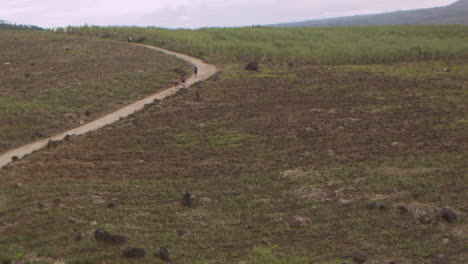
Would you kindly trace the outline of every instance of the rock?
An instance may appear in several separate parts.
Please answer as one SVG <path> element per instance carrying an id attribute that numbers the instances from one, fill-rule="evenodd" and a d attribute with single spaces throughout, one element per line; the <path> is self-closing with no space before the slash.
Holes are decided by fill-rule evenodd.
<path id="1" fill-rule="evenodd" d="M 294 68 L 294 63 L 293 62 L 289 62 L 288 65 L 288 67 L 292 68 L 293 66 Z"/>
<path id="2" fill-rule="evenodd" d="M 441 215 L 442 219 L 450 223 L 457 222 L 459 218 L 459 214 L 453 210 L 449 208 L 445 207 L 441 210 Z"/>
<path id="3" fill-rule="evenodd" d="M 39 209 L 43 209 L 47 207 L 46 206 L 44 203 L 40 202 L 38 202 L 37 205 Z"/>
<path id="4" fill-rule="evenodd" d="M 81 232 L 76 232 L 74 236 L 73 235 L 73 240 L 76 241 L 81 241 L 83 238 L 83 236 Z"/>
<path id="5" fill-rule="evenodd" d="M 136 126 L 137 126 L 141 125 L 141 121 L 137 119 L 133 120 L 132 123 Z"/>
<path id="6" fill-rule="evenodd" d="M 177 235 L 181 237 L 185 235 L 186 233 L 187 235 L 187 231 L 181 229 L 177 229 L 176 231 Z"/>
<path id="7" fill-rule="evenodd" d="M 404 205 L 399 205 L 398 208 L 400 214 L 405 215 L 403 214 L 407 214 L 409 213 L 409 209 Z"/>
<path id="8" fill-rule="evenodd" d="M 47 148 L 50 148 L 58 146 L 60 142 L 56 140 L 49 140 L 47 144 Z"/>
<path id="9" fill-rule="evenodd" d="M 377 202 L 373 201 L 369 201 L 366 206 L 368 209 L 372 210 L 377 208 Z"/>
<path id="10" fill-rule="evenodd" d="M 123 244 L 127 242 L 129 240 L 125 237 L 120 235 L 114 235 L 106 231 L 101 228 L 99 228 L 94 232 L 94 236 L 97 241 L 109 243 L 114 244 Z"/>
<path id="11" fill-rule="evenodd" d="M 334 109 L 331 109 L 327 111 L 329 112 L 327 113 L 331 114 L 335 114 L 338 112 Z"/>
<path id="12" fill-rule="evenodd" d="M 129 247 L 125 249 L 124 248 L 122 255 L 126 258 L 138 258 L 143 257 L 146 255 L 146 251 L 142 248 L 133 247 Z"/>
<path id="13" fill-rule="evenodd" d="M 69 141 L 71 137 L 70 135 L 66 135 L 63 139 L 65 141 Z"/>
<path id="14" fill-rule="evenodd" d="M 352 200 L 343 199 L 339 199 L 339 203 L 344 206 L 350 206 L 354 203 L 353 202 Z"/>
<path id="15" fill-rule="evenodd" d="M 97 226 L 98 224 L 98 222 L 94 220 L 95 221 L 93 221 L 89 224 L 92 226 Z"/>
<path id="16" fill-rule="evenodd" d="M 163 260 L 166 261 L 170 262 L 171 260 L 170 254 L 168 250 L 164 247 L 160 247 L 158 253 L 156 255 Z"/>
<path id="17" fill-rule="evenodd" d="M 256 62 L 251 62 L 246 65 L 245 70 L 249 71 L 253 71 L 260 72 L 261 70 L 261 69 L 258 63 Z"/>
<path id="18" fill-rule="evenodd" d="M 451 263 L 448 257 L 442 254 L 438 254 L 440 255 L 434 255 L 431 259 L 431 263 L 434 264 L 451 264 Z"/>
<path id="19" fill-rule="evenodd" d="M 445 238 L 442 240 L 442 244 L 444 245 L 448 245 L 450 242 L 451 241 L 447 238 Z"/>
<path id="20" fill-rule="evenodd" d="M 450 68 L 443 68 L 442 71 L 445 72 L 450 72 Z"/>
<path id="21" fill-rule="evenodd" d="M 430 224 L 432 222 L 432 218 L 427 214 L 423 214 L 419 216 L 418 215 L 417 219 L 420 223 L 425 224 Z"/>
<path id="22" fill-rule="evenodd" d="M 93 195 L 92 198 L 94 204 L 104 204 L 105 202 L 105 201 L 101 196 L 97 195 Z"/>
<path id="23" fill-rule="evenodd" d="M 289 225 L 292 227 L 299 228 L 309 226 L 311 222 L 311 219 L 307 217 L 301 216 L 296 215 L 296 216 L 291 217 L 290 222 L 289 220 Z"/>
<path id="24" fill-rule="evenodd" d="M 106 207 L 110 209 L 113 209 L 117 207 L 117 204 L 115 202 L 111 202 L 107 204 Z"/>
<path id="25" fill-rule="evenodd" d="M 366 262 L 367 261 L 367 257 L 363 254 L 359 252 L 357 252 L 353 254 L 352 258 L 355 263 L 361 264 Z"/>
<path id="26" fill-rule="evenodd" d="M 17 156 L 13 156 L 12 159 L 13 162 L 15 162 L 19 160 L 19 157 Z"/>
<path id="27" fill-rule="evenodd" d="M 186 206 L 195 206 L 197 204 L 197 200 L 196 196 L 189 192 L 185 193 L 181 201 L 181 205 Z"/>
<path id="28" fill-rule="evenodd" d="M 207 197 L 203 197 L 201 198 L 200 199 L 200 203 L 205 205 L 208 204 L 212 203 L 212 199 L 211 199 Z"/>
<path id="29" fill-rule="evenodd" d="M 388 264 L 402 264 L 402 262 L 397 260 L 392 260 L 387 263 Z"/>
<path id="30" fill-rule="evenodd" d="M 12 186 L 12 187 L 16 189 L 18 189 L 22 188 L 23 184 L 22 186 L 22 183 L 17 183 Z"/>
<path id="31" fill-rule="evenodd" d="M 90 117 L 92 115 L 91 111 L 85 111 L 85 116 Z"/>

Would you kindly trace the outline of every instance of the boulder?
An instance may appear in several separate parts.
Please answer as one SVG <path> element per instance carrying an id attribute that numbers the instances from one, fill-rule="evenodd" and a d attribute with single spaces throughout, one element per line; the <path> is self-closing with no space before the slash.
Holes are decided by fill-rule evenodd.
<path id="1" fill-rule="evenodd" d="M 261 70 L 261 69 L 258 63 L 256 62 L 250 62 L 246 65 L 245 70 L 249 71 L 253 71 L 260 72 Z"/>
<path id="2" fill-rule="evenodd" d="M 133 247 L 129 247 L 125 249 L 124 248 L 122 255 L 126 258 L 138 258 L 143 257 L 146 255 L 146 251 L 142 248 Z"/>

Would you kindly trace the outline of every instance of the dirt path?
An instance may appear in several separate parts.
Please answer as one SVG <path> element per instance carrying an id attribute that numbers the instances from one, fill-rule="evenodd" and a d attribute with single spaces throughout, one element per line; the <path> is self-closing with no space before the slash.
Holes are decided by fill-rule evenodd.
<path id="1" fill-rule="evenodd" d="M 68 135 L 81 135 L 91 131 L 96 130 L 105 126 L 111 124 L 140 110 L 147 104 L 151 103 L 156 99 L 161 100 L 178 92 L 182 88 L 172 87 L 152 95 L 127 106 L 100 118 L 76 128 L 64 132 L 57 135 L 40 140 L 32 143 L 6 152 L 0 155 L 0 168 L 1 168 L 12 162 L 13 157 L 20 159 L 33 152 L 46 147 L 49 140 L 59 141 Z M 198 81 L 204 80 L 215 74 L 217 70 L 214 65 L 206 64 L 202 60 L 191 57 L 187 55 L 148 45 L 134 44 L 141 46 L 163 52 L 170 55 L 173 55 L 186 61 L 194 65 L 198 68 L 198 74 L 190 77 L 187 81 L 187 87 Z"/>

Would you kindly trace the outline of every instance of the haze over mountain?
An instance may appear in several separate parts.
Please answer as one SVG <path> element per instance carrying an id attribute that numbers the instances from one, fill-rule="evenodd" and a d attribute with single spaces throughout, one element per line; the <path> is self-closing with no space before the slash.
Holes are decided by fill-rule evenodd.
<path id="1" fill-rule="evenodd" d="M 312 20 L 306 21 L 269 25 L 275 27 L 321 27 L 344 26 L 380 25 L 426 24 L 459 24 L 468 25 L 468 0 L 460 0 L 448 6 L 423 9 L 419 9 L 406 11 L 400 11 L 378 14 L 352 16 L 326 19 Z"/>

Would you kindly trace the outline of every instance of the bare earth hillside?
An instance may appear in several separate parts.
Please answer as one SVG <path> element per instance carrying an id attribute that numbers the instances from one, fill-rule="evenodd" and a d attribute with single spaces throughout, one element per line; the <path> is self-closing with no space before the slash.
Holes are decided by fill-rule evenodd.
<path id="1" fill-rule="evenodd" d="M 19 145 L 48 136 L 91 120 L 103 114 L 171 85 L 171 79 L 179 75 L 178 71 L 191 69 L 189 65 L 184 62 L 167 55 L 123 43 L 92 38 L 57 35 L 38 32 L 14 32 L 0 31 L 0 103 L 0 153 Z"/>
<path id="2" fill-rule="evenodd" d="M 49 263 L 60 260 L 70 263 L 164 263 L 164 259 L 171 259 L 173 263 L 376 263 L 466 263 L 468 195 L 466 188 L 466 97 L 468 65 L 466 61 L 433 62 L 356 66 L 307 66 L 284 68 L 270 68 L 264 64 L 264 72 L 247 72 L 239 65 L 226 66 L 222 73 L 190 89 L 115 124 L 36 153 L 0 171 L 0 257 L 6 262 L 12 259 L 34 260 Z"/>

